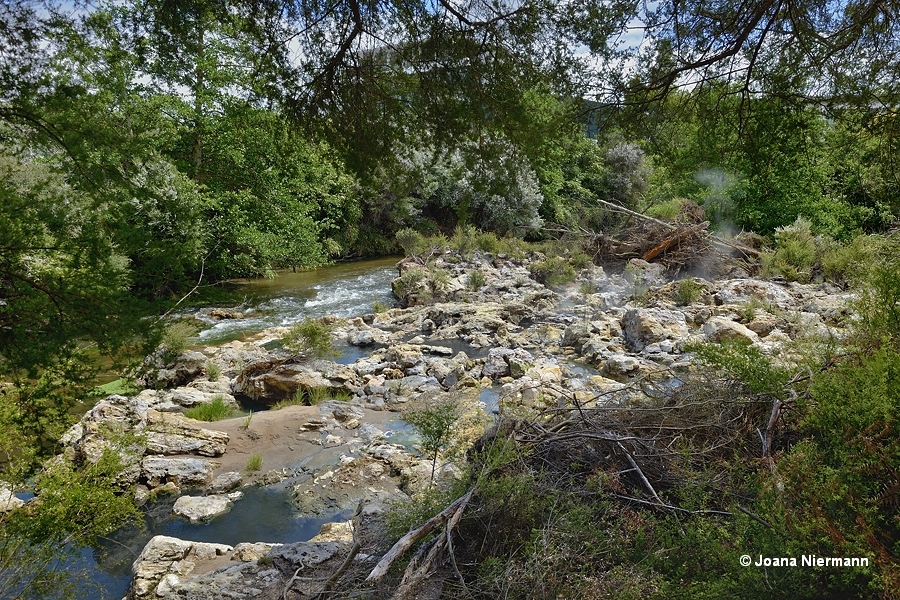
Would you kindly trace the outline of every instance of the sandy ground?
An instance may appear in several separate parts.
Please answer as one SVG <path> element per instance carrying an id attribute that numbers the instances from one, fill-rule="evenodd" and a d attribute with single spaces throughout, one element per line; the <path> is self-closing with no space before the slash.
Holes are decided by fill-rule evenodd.
<path id="1" fill-rule="evenodd" d="M 247 477 L 247 465 L 253 455 L 258 454 L 263 457 L 261 469 L 255 476 L 259 477 L 272 470 L 292 470 L 302 467 L 313 470 L 328 464 L 334 464 L 339 456 L 349 452 L 349 444 L 343 444 L 325 448 L 323 443 L 327 435 L 339 436 L 345 440 L 353 438 L 357 432 L 332 424 L 325 430 L 306 426 L 310 421 L 322 418 L 319 406 L 303 406 L 297 405 L 275 410 L 253 412 L 247 428 L 247 416 L 202 424 L 207 428 L 228 433 L 229 439 L 225 454 L 215 459 L 220 464 L 213 475 L 236 470 L 246 476 L 245 482 L 253 481 L 253 477 Z M 371 424 L 384 432 L 386 422 L 397 418 L 397 414 L 386 411 L 363 410 L 365 416 L 359 421 Z"/>

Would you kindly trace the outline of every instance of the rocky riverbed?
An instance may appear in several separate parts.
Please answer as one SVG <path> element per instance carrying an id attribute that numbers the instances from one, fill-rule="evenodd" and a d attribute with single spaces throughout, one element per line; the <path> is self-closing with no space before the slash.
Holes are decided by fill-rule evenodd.
<path id="1" fill-rule="evenodd" d="M 415 495 L 430 483 L 432 464 L 409 444 L 395 443 L 404 428 L 397 415 L 408 405 L 445 398 L 464 407 L 469 439 L 477 437 L 489 421 L 480 402 L 489 396 L 498 400 L 490 409 L 528 415 L 545 408 L 626 400 L 653 387 L 676 388 L 692 367 L 691 344 L 737 339 L 787 361 L 786 349 L 793 340 L 828 340 L 839 344 L 846 334 L 849 294 L 829 284 L 801 284 L 752 278 L 738 269 L 714 281 L 697 278 L 673 282 L 660 266 L 635 259 L 621 275 L 595 265 L 581 271 L 576 282 L 552 290 L 534 279 L 530 268 L 540 255 L 518 260 L 476 252 L 470 259 L 450 251 L 427 264 L 409 258 L 397 265 L 401 274 L 422 271 L 394 282 L 405 307 L 343 319 L 333 318 L 335 344 L 360 357 L 351 364 L 294 358 L 277 347 L 288 329 L 275 327 L 241 340 L 192 350 L 170 358 L 161 353 L 146 360 L 139 380 L 146 389 L 133 396 L 110 396 L 100 402 L 64 436 L 61 460 L 95 461 L 106 447 L 116 447 L 130 467 L 122 474 L 123 485 L 133 486 L 139 502 L 181 493 L 174 512 L 191 521 L 226 519 L 245 485 L 287 486 L 301 516 L 348 515 L 361 505 L 367 524 L 394 499 Z M 353 541 L 348 524 L 327 526 L 314 540 L 286 545 L 251 539 L 238 545 L 208 544 L 157 535 L 134 562 L 130 598 L 281 598 L 290 579 L 294 590 L 314 593 L 340 564 Z M 294 405 L 212 423 L 200 423 L 182 415 L 185 408 L 219 398 L 236 406 L 240 398 L 262 406 L 311 393 L 339 398 L 310 406 Z M 356 555 L 355 562 L 372 563 L 383 548 L 376 544 Z M 450 462 L 437 464 L 436 480 L 454 477 L 460 472 Z M 123 446 L 111 432 L 139 434 Z"/>

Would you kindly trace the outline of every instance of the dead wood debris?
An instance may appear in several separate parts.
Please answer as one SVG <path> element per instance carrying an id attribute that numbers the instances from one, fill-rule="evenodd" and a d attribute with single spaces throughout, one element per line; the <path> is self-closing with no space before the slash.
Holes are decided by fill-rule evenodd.
<path id="1" fill-rule="evenodd" d="M 562 492 L 585 498 L 598 497 L 615 500 L 624 508 L 642 508 L 671 513 L 731 516 L 738 511 L 769 527 L 773 526 L 743 506 L 732 490 L 719 490 L 735 460 L 767 464 L 785 448 L 783 415 L 792 408 L 793 398 L 779 398 L 766 394 L 751 395 L 738 382 L 696 375 L 688 383 L 662 393 L 658 390 L 618 401 L 602 393 L 589 402 L 580 402 L 573 397 L 528 419 L 503 420 L 490 430 L 468 455 L 475 472 L 479 472 L 479 462 L 498 441 L 516 444 L 518 459 L 500 468 L 528 476 L 535 483 L 534 495 Z M 454 551 L 455 542 L 465 541 L 461 519 L 468 510 L 476 520 L 485 518 L 477 478 L 469 490 L 435 515 L 397 541 L 369 572 L 355 574 L 354 588 L 376 590 L 395 600 L 426 597 L 428 590 L 456 579 L 466 594 L 466 579 L 459 565 L 471 566 L 471 538 L 459 561 Z M 678 490 L 702 486 L 710 495 L 705 507 L 686 508 L 678 504 Z M 354 548 L 345 562 L 321 589 L 320 599 L 328 596 L 360 546 L 354 536 Z M 415 547 L 415 551 L 400 578 L 386 577 L 391 567 Z M 482 469 L 482 476 L 493 477 L 501 473 Z M 790 384 L 800 381 L 802 372 Z"/>
<path id="2" fill-rule="evenodd" d="M 590 234 L 587 247 L 600 262 L 620 261 L 638 258 L 648 261 L 656 261 L 671 269 L 690 267 L 706 261 L 711 252 L 732 258 L 753 259 L 759 256 L 759 251 L 739 238 L 728 239 L 709 230 L 710 222 L 706 220 L 702 208 L 691 202 L 685 202 L 679 215 L 670 222 L 662 221 L 603 200 L 597 201 L 612 210 L 626 214 L 632 218 L 628 225 L 613 234 Z"/>

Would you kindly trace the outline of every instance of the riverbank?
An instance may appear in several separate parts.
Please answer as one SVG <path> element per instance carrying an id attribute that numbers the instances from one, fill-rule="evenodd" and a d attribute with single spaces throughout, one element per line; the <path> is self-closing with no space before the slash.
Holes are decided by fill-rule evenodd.
<path id="1" fill-rule="evenodd" d="M 214 482 L 231 476 L 231 481 L 289 488 L 301 516 L 348 515 L 362 498 L 370 515 L 383 510 L 384 499 L 414 496 L 430 479 L 430 466 L 411 446 L 392 443 L 398 415 L 405 407 L 445 396 L 475 404 L 486 389 L 497 394 L 498 410 L 507 415 L 532 415 L 552 407 L 626 402 L 644 394 L 648 385 L 676 389 L 692 367 L 691 344 L 739 339 L 774 357 L 790 342 L 824 336 L 840 341 L 846 334 L 848 294 L 832 286 L 766 281 L 743 277 L 712 281 L 693 278 L 670 284 L 657 266 L 634 260 L 624 274 L 610 274 L 595 265 L 580 270 L 574 283 L 550 288 L 534 279 L 533 270 L 543 257 L 515 259 L 476 252 L 470 257 L 449 253 L 427 265 L 401 262 L 400 273 L 422 270 L 416 279 L 421 289 L 405 290 L 409 307 L 332 321 L 335 344 L 359 350 L 356 360 L 343 365 L 332 361 L 292 361 L 273 344 L 287 333 L 285 328 L 269 328 L 244 340 L 203 347 L 164 369 L 173 376 L 131 398 L 109 398 L 80 423 L 82 435 L 65 438 L 72 451 L 86 455 L 99 444 L 92 422 L 115 419 L 150 438 L 133 476 L 140 494 L 152 497 L 167 491 L 206 490 L 205 497 L 217 496 Z M 204 568 L 196 561 L 192 571 L 178 561 L 151 568 L 152 577 L 141 575 L 132 597 L 177 597 L 177 590 L 196 589 L 192 580 L 228 558 L 237 557 L 243 582 L 266 572 L 273 590 L 291 570 L 285 563 L 275 575 L 260 555 L 244 564 L 231 548 Z M 200 425 L 178 414 L 188 405 L 211 401 L 216 395 L 270 405 L 308 390 L 326 390 L 344 400 L 255 412 L 251 416 Z M 140 574 L 160 557 L 146 551 L 134 568 Z M 209 438 L 225 440 L 222 448 L 197 445 Z M 220 373 L 220 381 L 209 382 L 209 364 Z M 259 456 L 258 471 L 247 472 L 252 457 Z M 331 554 L 336 561 L 347 540 Z M 209 584 L 215 569 L 202 579 Z"/>

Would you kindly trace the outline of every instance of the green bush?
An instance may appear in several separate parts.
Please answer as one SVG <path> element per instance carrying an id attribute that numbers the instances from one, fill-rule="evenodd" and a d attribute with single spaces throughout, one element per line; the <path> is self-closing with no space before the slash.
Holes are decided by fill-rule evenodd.
<path id="1" fill-rule="evenodd" d="M 452 431 L 460 416 L 459 409 L 453 401 L 435 401 L 435 402 L 406 410 L 402 413 L 402 418 L 419 431 L 421 438 L 421 445 L 426 457 L 431 458 L 432 466 L 431 481 L 433 482 L 437 459 L 440 452 L 450 445 Z"/>
<path id="2" fill-rule="evenodd" d="M 426 270 L 418 268 L 413 268 L 405 271 L 400 277 L 395 287 L 395 291 L 399 297 L 403 298 L 408 296 L 419 288 L 419 284 L 426 278 Z"/>
<path id="3" fill-rule="evenodd" d="M 556 256 L 550 256 L 544 260 L 536 263 L 532 263 L 530 270 L 532 275 L 535 279 L 543 284 L 552 286 L 561 285 L 574 281 L 576 277 L 575 269 L 566 260 Z"/>
<path id="4" fill-rule="evenodd" d="M 868 268 L 868 272 L 859 291 L 859 299 L 853 304 L 860 318 L 857 328 L 866 341 L 897 347 L 900 343 L 900 258 L 895 254 L 889 257 L 882 257 Z"/>
<path id="5" fill-rule="evenodd" d="M 77 468 L 65 461 L 49 465 L 30 482 L 38 497 L 23 508 L 0 515 L 0 598 L 65 598 L 102 597 L 102 590 L 93 588 L 98 584 L 77 569 L 60 567 L 67 564 L 76 566 L 82 548 L 96 546 L 100 539 L 129 522 L 140 519 L 140 513 L 135 506 L 130 493 L 124 493 L 120 483 L 121 473 L 140 459 L 128 450 L 136 441 L 125 437 L 115 440 L 96 462 L 87 461 Z"/>
<path id="6" fill-rule="evenodd" d="M 221 395 L 216 395 L 211 402 L 207 403 L 198 404 L 185 410 L 184 415 L 192 419 L 203 421 L 216 421 L 231 417 L 234 412 L 233 408 L 227 403 Z"/>
<path id="7" fill-rule="evenodd" d="M 693 353 L 700 362 L 714 367 L 720 372 L 744 385 L 752 394 L 767 394 L 777 397 L 784 397 L 787 393 L 787 385 L 793 375 L 787 367 L 778 366 L 758 349 L 748 343 L 734 340 L 720 343 L 704 343 L 686 348 Z"/>
<path id="8" fill-rule="evenodd" d="M 454 233 L 450 240 L 451 247 L 465 257 L 470 257 L 472 253 L 479 246 L 479 232 L 474 226 L 470 225 L 464 226 L 456 226 Z"/>
<path id="9" fill-rule="evenodd" d="M 334 347 L 332 341 L 333 326 L 320 319 L 306 318 L 301 322 L 293 325 L 283 339 L 284 347 L 291 352 L 319 358 L 328 358 L 336 356 L 337 352 Z"/>
<path id="10" fill-rule="evenodd" d="M 813 379 L 809 391 L 814 404 L 804 420 L 802 430 L 805 440 L 795 445 L 779 464 L 784 492 L 779 504 L 799 541 L 807 547 L 817 548 L 820 555 L 870 557 L 871 568 L 829 573 L 830 587 L 853 597 L 896 597 L 900 591 L 900 568 L 896 559 L 896 550 L 900 545 L 900 521 L 896 518 L 900 495 L 896 467 L 900 462 L 900 387 L 900 355 L 892 348 L 885 347 L 872 353 L 855 357 Z"/>
<path id="11" fill-rule="evenodd" d="M 395 235 L 395 239 L 407 256 L 419 256 L 429 249 L 429 245 L 424 236 L 417 231 L 411 228 L 405 228 L 398 231 Z"/>
<path id="12" fill-rule="evenodd" d="M 498 240 L 497 254 L 506 254 L 509 258 L 518 259 L 522 259 L 526 257 L 530 250 L 530 245 L 520 238 L 513 236 L 506 236 Z"/>
<path id="13" fill-rule="evenodd" d="M 485 275 L 482 271 L 478 270 L 474 270 L 469 273 L 467 280 L 467 287 L 472 291 L 478 291 L 485 285 L 486 281 Z"/>
<path id="14" fill-rule="evenodd" d="M 477 248 L 484 252 L 491 253 L 495 253 L 499 251 L 500 245 L 500 241 L 494 232 L 478 232 L 476 236 L 475 244 Z"/>
<path id="15" fill-rule="evenodd" d="M 580 249 L 578 249 L 570 255 L 569 259 L 572 266 L 577 270 L 582 270 L 592 265 L 593 261 L 590 256 Z"/>
<path id="16" fill-rule="evenodd" d="M 447 291 L 450 286 L 450 276 L 447 270 L 439 268 L 432 268 L 428 271 L 427 280 L 428 286 L 433 294 L 440 295 Z"/>
<path id="17" fill-rule="evenodd" d="M 692 279 L 684 279 L 679 281 L 677 287 L 675 295 L 675 299 L 678 304 L 686 306 L 694 303 L 699 299 L 704 289 L 703 286 Z"/>
<path id="18" fill-rule="evenodd" d="M 217 381 L 221 375 L 221 371 L 220 367 L 211 361 L 207 361 L 206 367 L 208 379 L 211 381 Z"/>
<path id="19" fill-rule="evenodd" d="M 650 206 L 645 212 L 646 215 L 661 220 L 667 221 L 675 219 L 682 212 L 682 200 L 679 198 L 675 198 L 664 202 Z"/>
<path id="20" fill-rule="evenodd" d="M 762 254 L 763 273 L 769 275 L 778 274 L 791 281 L 810 282 L 818 256 L 818 243 L 811 230 L 811 223 L 802 217 L 798 217 L 792 225 L 776 228 L 775 233 L 776 247 L 774 251 Z"/>

